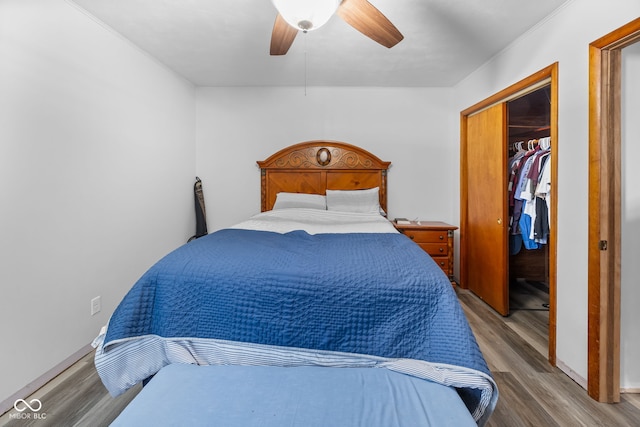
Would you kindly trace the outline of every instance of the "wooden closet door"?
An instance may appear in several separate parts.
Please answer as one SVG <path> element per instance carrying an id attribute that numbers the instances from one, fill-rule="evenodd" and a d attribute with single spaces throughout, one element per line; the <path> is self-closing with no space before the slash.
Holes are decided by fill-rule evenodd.
<path id="1" fill-rule="evenodd" d="M 462 175 L 466 185 L 466 213 L 463 222 L 465 226 L 463 246 L 465 245 L 463 265 L 467 287 L 502 315 L 506 316 L 509 312 L 508 251 L 507 162 L 506 140 L 507 136 L 506 115 L 506 103 L 501 103 L 468 117 L 466 124 L 466 146 L 463 152 Z"/>

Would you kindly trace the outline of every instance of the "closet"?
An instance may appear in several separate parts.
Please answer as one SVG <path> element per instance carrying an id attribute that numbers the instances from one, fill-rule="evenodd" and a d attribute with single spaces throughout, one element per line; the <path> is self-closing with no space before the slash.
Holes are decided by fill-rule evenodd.
<path id="1" fill-rule="evenodd" d="M 548 85 L 532 92 L 507 102 L 508 136 L 507 140 L 508 176 L 507 190 L 509 221 L 508 225 L 509 253 L 509 311 L 520 310 L 549 310 L 549 262 L 550 210 L 553 197 L 550 190 L 551 152 L 550 122 L 551 112 L 550 86 Z"/>
<path id="2" fill-rule="evenodd" d="M 556 318 L 557 204 L 554 200 L 557 194 L 557 171 L 558 101 L 558 64 L 554 63 L 460 112 L 460 217 L 459 240 L 459 286 L 469 290 L 503 316 L 513 315 L 518 319 L 541 318 L 535 324 L 536 349 L 548 345 L 548 361 L 555 366 L 556 338 Z M 549 148 L 547 159 L 551 179 L 548 187 L 549 203 L 547 210 L 549 228 L 547 242 L 536 247 L 516 249 L 510 222 L 513 212 L 509 197 L 510 163 L 518 151 L 545 150 Z M 527 298 L 536 291 L 539 300 Z"/>

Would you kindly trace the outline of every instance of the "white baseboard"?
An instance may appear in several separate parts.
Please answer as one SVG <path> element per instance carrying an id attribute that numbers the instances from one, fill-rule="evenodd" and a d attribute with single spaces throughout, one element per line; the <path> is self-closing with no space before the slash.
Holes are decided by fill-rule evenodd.
<path id="1" fill-rule="evenodd" d="M 587 391 L 587 380 L 585 379 L 570 368 L 561 361 L 557 360 L 556 366 L 561 370 L 574 381 L 583 388 Z M 636 394 L 640 394 L 640 388 L 620 388 L 620 393 Z"/>
<path id="2" fill-rule="evenodd" d="M 587 380 L 578 374 L 560 360 L 556 360 L 556 366 L 561 370 L 574 381 L 584 389 L 587 390 Z"/>
<path id="3" fill-rule="evenodd" d="M 93 351 L 93 347 L 89 344 L 88 344 L 79 350 L 33 381 L 0 403 L 0 416 L 13 408 L 15 401 L 19 399 L 25 399 L 71 366 L 83 357 Z"/>

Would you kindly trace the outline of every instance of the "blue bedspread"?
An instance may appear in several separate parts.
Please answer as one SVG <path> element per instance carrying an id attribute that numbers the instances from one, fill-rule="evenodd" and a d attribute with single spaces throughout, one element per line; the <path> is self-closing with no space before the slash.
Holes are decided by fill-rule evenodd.
<path id="1" fill-rule="evenodd" d="M 107 354 L 111 344 L 141 336 L 208 338 L 278 346 L 372 355 L 387 358 L 415 359 L 467 368 L 491 376 L 452 287 L 445 275 L 430 257 L 403 234 L 309 234 L 299 231 L 282 234 L 260 231 L 225 229 L 186 244 L 163 258 L 140 278 L 115 311 L 109 323 L 103 346 Z M 480 398 L 476 390 L 459 390 L 471 412 Z"/>

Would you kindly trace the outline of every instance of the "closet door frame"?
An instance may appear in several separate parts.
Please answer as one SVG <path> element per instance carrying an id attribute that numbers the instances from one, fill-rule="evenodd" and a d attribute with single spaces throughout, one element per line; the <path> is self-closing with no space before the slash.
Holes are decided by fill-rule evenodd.
<path id="1" fill-rule="evenodd" d="M 588 310 L 588 368 L 587 391 L 592 398 L 601 402 L 614 403 L 620 401 L 620 328 L 621 242 L 621 135 L 622 49 L 640 41 L 640 17 L 589 44 L 589 169 Z"/>
<path id="2" fill-rule="evenodd" d="M 460 149 L 460 198 L 460 284 L 462 288 L 467 288 L 466 281 L 469 273 L 464 264 L 468 245 L 472 243 L 465 240 L 465 232 L 467 225 L 467 201 L 468 195 L 466 185 L 467 180 L 466 165 L 468 161 L 466 147 L 468 142 L 466 133 L 468 116 L 499 103 L 503 103 L 526 94 L 546 85 L 550 85 L 551 106 L 550 133 L 552 143 L 551 150 L 552 161 L 551 166 L 551 194 L 557 195 L 558 135 L 558 63 L 556 62 L 495 94 L 484 100 L 460 112 L 460 130 L 461 134 Z M 557 202 L 551 204 L 549 216 L 551 230 L 548 243 L 549 253 L 549 301 L 548 360 L 552 366 L 556 366 L 556 323 L 557 315 L 556 294 L 557 248 Z M 508 171 L 504 170 L 505 178 Z M 504 260 L 505 266 L 509 260 Z"/>

